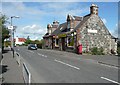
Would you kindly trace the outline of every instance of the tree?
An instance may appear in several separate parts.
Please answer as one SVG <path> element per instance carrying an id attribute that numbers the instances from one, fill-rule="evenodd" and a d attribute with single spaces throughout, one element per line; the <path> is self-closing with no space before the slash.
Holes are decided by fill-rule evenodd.
<path id="1" fill-rule="evenodd" d="M 39 40 L 41 41 L 35 40 L 36 43 L 38 48 L 42 49 L 44 44 L 44 40 L 43 39 Z"/>
<path id="2" fill-rule="evenodd" d="M 7 28 L 5 24 L 6 24 L 8 18 L 4 15 L 0 15 L 0 34 L 2 31 L 2 38 L 1 36 L 2 40 L 2 51 L 4 47 L 4 40 L 10 37 L 8 28 Z"/>
<path id="3" fill-rule="evenodd" d="M 32 41 L 31 42 L 29 35 L 26 40 L 25 45 L 27 45 L 31 43 Z"/>
<path id="4" fill-rule="evenodd" d="M 27 36 L 27 40 L 30 40 L 30 38 L 31 37 Z"/>

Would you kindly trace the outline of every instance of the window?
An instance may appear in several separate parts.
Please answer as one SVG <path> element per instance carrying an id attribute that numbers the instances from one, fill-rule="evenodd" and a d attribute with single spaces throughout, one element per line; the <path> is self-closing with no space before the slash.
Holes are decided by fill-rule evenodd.
<path id="1" fill-rule="evenodd" d="M 55 46 L 59 46 L 59 39 L 55 39 Z"/>
<path id="2" fill-rule="evenodd" d="M 67 39 L 67 46 L 73 46 L 74 44 L 74 40 L 73 36 L 69 36 Z"/>
<path id="3" fill-rule="evenodd" d="M 69 32 L 70 30 L 70 21 L 68 21 L 67 28 Z"/>

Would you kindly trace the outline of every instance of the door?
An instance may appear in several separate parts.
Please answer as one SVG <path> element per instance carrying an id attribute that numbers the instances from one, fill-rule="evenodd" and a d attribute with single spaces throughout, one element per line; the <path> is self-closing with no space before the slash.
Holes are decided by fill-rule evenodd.
<path id="1" fill-rule="evenodd" d="M 62 50 L 65 51 L 65 38 L 62 38 L 61 42 L 62 44 Z"/>

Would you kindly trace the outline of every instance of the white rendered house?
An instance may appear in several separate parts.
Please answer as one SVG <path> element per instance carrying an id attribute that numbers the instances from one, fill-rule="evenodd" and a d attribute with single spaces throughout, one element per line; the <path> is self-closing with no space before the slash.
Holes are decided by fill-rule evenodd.
<path id="1" fill-rule="evenodd" d="M 25 43 L 26 39 L 24 38 L 18 38 L 18 35 L 15 39 L 15 45 L 21 45 Z"/>

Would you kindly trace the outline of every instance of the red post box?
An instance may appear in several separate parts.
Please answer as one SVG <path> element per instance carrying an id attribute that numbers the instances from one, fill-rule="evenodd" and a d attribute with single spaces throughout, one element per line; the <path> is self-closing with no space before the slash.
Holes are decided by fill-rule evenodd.
<path id="1" fill-rule="evenodd" d="M 82 44 L 81 44 L 79 45 L 78 46 L 78 54 L 82 54 Z"/>

